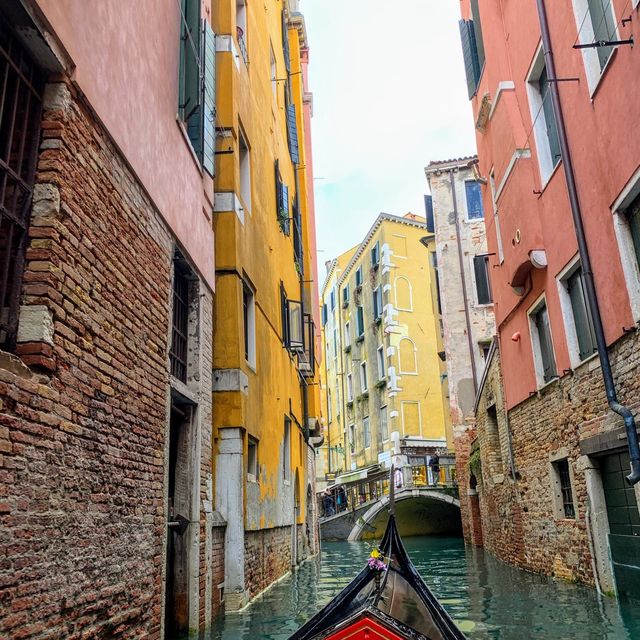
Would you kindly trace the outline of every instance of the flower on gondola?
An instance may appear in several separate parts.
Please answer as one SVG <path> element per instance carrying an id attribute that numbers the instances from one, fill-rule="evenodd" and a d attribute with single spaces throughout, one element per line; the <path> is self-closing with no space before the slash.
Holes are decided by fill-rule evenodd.
<path id="1" fill-rule="evenodd" d="M 384 558 L 382 554 L 379 550 L 374 548 L 372 551 L 368 560 L 368 565 L 371 570 L 379 571 L 383 571 L 387 568 L 387 564 L 384 562 Z"/>

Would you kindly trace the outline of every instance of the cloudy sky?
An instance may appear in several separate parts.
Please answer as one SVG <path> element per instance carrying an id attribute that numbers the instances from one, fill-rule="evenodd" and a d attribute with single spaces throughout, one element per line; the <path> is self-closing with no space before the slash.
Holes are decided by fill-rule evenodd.
<path id="1" fill-rule="evenodd" d="M 441 160 L 475 153 L 475 140 L 471 110 L 467 96 L 458 28 L 459 0 L 302 0 L 301 9 L 305 16 L 310 46 L 310 87 L 314 94 L 313 136 L 319 259 L 321 265 L 360 241 L 380 211 L 401 215 L 409 211 L 424 213 L 423 196 L 428 190 L 423 167 L 431 160 Z"/>

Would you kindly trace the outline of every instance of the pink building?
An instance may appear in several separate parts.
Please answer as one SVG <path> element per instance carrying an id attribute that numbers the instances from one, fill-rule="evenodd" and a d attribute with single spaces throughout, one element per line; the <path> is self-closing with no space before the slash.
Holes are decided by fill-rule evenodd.
<path id="1" fill-rule="evenodd" d="M 214 285 L 213 189 L 215 125 L 215 42 L 210 25 L 211 0 L 138 0 L 134 2 L 75 0 L 3 0 L 0 4 L 0 482 L 0 635 L 4 638 L 145 638 L 178 637 L 207 628 L 220 601 L 220 551 L 225 527 L 213 510 L 211 490 L 212 300 Z"/>
<path id="2" fill-rule="evenodd" d="M 625 424 L 613 397 L 635 414 L 640 406 L 640 339 L 636 330 L 640 319 L 640 88 L 640 51 L 629 44 L 640 23 L 637 1 L 602 3 L 582 0 L 492 3 L 485 0 L 463 0 L 460 27 L 470 96 L 476 122 L 480 177 L 482 181 L 497 339 L 476 400 L 477 441 L 470 446 L 480 451 L 480 459 L 463 480 L 473 500 L 465 511 L 467 539 L 482 539 L 485 546 L 501 557 L 533 570 L 596 584 L 621 594 L 637 593 L 640 568 L 624 561 L 625 549 L 633 548 L 640 559 L 638 493 L 624 480 L 631 468 Z M 608 359 L 598 355 L 598 311 L 590 300 L 589 257 Z M 609 359 L 614 376 L 607 393 L 602 379 Z M 584 247 L 578 245 L 580 218 L 584 232 Z M 548 39 L 542 38 L 544 22 L 548 27 Z M 560 98 L 554 106 L 554 90 Z"/>

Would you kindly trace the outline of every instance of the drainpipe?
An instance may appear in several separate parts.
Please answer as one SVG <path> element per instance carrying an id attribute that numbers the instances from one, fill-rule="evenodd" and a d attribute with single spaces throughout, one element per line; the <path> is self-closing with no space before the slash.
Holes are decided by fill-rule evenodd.
<path id="1" fill-rule="evenodd" d="M 457 246 L 461 279 L 464 295 L 464 307 L 467 336 L 468 343 L 472 368 L 472 377 L 474 388 L 474 396 L 477 395 L 478 388 L 477 373 L 469 310 L 464 263 L 461 239 L 461 235 L 454 177 L 454 169 L 448 169 L 452 192 L 453 210 L 455 221 Z"/>
<path id="2" fill-rule="evenodd" d="M 640 451 L 634 418 L 629 408 L 618 402 L 617 395 L 609 358 L 586 239 L 571 157 L 559 94 L 555 68 L 545 4 L 545 0 L 536 0 L 540 23 L 545 62 L 548 76 L 551 80 L 550 87 L 554 115 L 556 120 L 561 153 L 580 258 L 584 276 L 587 299 L 593 320 L 597 346 L 608 403 L 611 410 L 623 418 L 627 436 L 631 467 L 631 473 L 626 477 L 629 484 L 634 485 L 640 481 Z"/>

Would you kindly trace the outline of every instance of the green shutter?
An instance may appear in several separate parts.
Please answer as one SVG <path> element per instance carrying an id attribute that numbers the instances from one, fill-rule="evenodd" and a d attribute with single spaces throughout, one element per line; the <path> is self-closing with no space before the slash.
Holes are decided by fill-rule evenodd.
<path id="1" fill-rule="evenodd" d="M 479 11 L 479 4 L 478 0 L 470 0 L 470 4 L 475 43 L 478 62 L 478 75 L 477 79 L 478 81 L 484 64 L 485 56 L 481 23 Z"/>
<path id="2" fill-rule="evenodd" d="M 567 281 L 567 286 L 571 302 L 579 349 L 579 356 L 581 360 L 585 359 L 597 351 L 595 336 L 590 310 L 588 306 L 583 277 L 582 272 L 580 267 Z"/>
<path id="3" fill-rule="evenodd" d="M 199 0 L 182 0 L 182 12 L 180 17 L 181 25 L 180 33 L 181 37 L 179 102 L 179 111 L 181 119 L 184 123 L 190 140 L 196 154 L 200 159 L 202 152 L 202 83 L 200 67 L 201 45 L 201 35 L 200 4 Z"/>
<path id="4" fill-rule="evenodd" d="M 216 56 L 215 35 L 209 23 L 205 21 L 204 26 L 204 67 L 203 71 L 204 79 L 203 86 L 204 90 L 203 103 L 203 147 L 202 163 L 205 170 L 213 177 L 214 173 L 215 147 L 216 105 Z"/>
<path id="5" fill-rule="evenodd" d="M 287 104 L 287 122 L 288 144 L 292 162 L 295 164 L 299 164 L 299 150 L 296 115 L 296 108 L 294 104 Z"/>
<path id="6" fill-rule="evenodd" d="M 285 235 L 290 235 L 290 227 L 289 200 L 289 191 L 288 186 L 283 183 L 281 186 L 281 203 L 280 207 L 281 223 L 282 228 Z"/>
<path id="7" fill-rule="evenodd" d="M 553 167 L 560 161 L 561 155 L 556 121 L 552 103 L 551 86 L 549 82 L 546 67 L 544 67 L 539 78 L 539 89 L 543 105 L 543 110 L 545 121 L 546 133 L 549 145 L 549 150 L 551 157 Z"/>
<path id="8" fill-rule="evenodd" d="M 459 25 L 461 40 L 469 98 L 470 99 L 475 95 L 480 75 L 480 66 L 474 28 L 472 20 L 460 20 Z"/>

